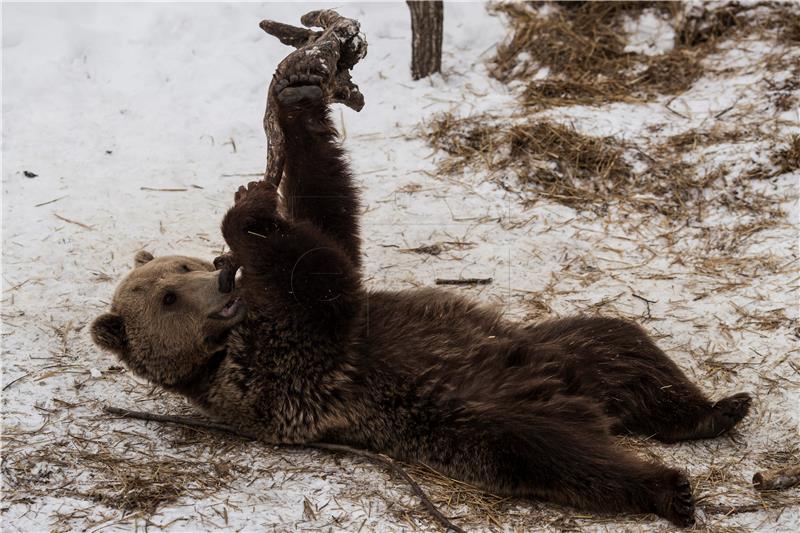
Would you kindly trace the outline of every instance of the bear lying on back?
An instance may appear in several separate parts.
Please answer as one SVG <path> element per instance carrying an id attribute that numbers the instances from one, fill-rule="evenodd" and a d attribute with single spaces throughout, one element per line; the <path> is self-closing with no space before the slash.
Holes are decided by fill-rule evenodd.
<path id="1" fill-rule="evenodd" d="M 357 194 L 314 76 L 277 83 L 280 124 L 286 139 L 287 157 L 281 203 L 273 187 L 263 181 L 240 188 L 221 228 L 231 252 L 214 265 L 196 258 L 137 256 L 137 266 L 117 288 L 110 311 L 97 318 L 91 329 L 96 344 L 116 354 L 133 372 L 190 399 L 209 415 L 269 443 L 335 442 L 370 449 L 407 461 L 418 461 L 497 494 L 538 498 L 597 512 L 655 513 L 683 527 L 695 521 L 691 487 L 683 472 L 654 461 L 644 460 L 616 446 L 612 434 L 635 433 L 668 442 L 720 436 L 747 415 L 751 399 L 744 393 L 711 402 L 636 324 L 612 318 L 576 317 L 529 324 L 510 323 L 496 311 L 439 290 L 389 292 L 365 290 L 361 285 Z M 243 274 L 234 284 L 232 276 L 241 265 Z"/>

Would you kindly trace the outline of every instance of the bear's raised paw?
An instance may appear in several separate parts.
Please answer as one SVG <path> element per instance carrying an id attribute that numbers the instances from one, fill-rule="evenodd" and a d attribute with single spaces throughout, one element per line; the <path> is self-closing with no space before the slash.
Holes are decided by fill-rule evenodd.
<path id="1" fill-rule="evenodd" d="M 291 105 L 296 104 L 304 100 L 311 102 L 322 101 L 324 94 L 321 85 L 323 81 L 323 77 L 319 75 L 310 74 L 292 74 L 283 78 L 277 82 L 275 88 L 277 101 L 283 105 Z"/>

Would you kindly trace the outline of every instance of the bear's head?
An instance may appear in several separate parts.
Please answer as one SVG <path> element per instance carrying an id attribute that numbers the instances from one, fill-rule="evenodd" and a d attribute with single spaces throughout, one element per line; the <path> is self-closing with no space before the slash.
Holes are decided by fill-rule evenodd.
<path id="1" fill-rule="evenodd" d="M 226 338 L 232 327 L 244 318 L 245 308 L 233 292 L 220 292 L 219 274 L 210 263 L 196 258 L 181 256 L 169 256 L 154 258 L 149 252 L 141 251 L 136 256 L 134 269 L 121 281 L 114 294 L 110 311 L 99 316 L 90 327 L 93 340 L 100 347 L 116 354 L 121 361 L 136 374 L 162 386 L 182 386 L 197 378 L 204 368 L 225 345 Z"/>

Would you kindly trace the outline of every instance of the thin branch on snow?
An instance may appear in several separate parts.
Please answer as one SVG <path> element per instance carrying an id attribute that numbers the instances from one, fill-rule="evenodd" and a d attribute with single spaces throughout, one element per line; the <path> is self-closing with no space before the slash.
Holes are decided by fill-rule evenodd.
<path id="1" fill-rule="evenodd" d="M 398 462 L 384 455 L 344 445 L 318 442 L 304 444 L 305 447 L 341 453 L 345 453 L 359 456 L 385 467 L 398 475 L 406 481 L 420 500 L 427 511 L 446 531 L 452 531 L 458 533 L 464 533 L 463 529 L 453 523 L 437 509 L 435 505 L 420 486 L 405 470 Z M 214 430 L 228 433 L 251 440 L 259 440 L 252 436 L 230 426 L 210 421 L 195 418 L 128 410 L 111 406 L 105 406 L 104 411 L 110 414 L 131 418 Z"/>

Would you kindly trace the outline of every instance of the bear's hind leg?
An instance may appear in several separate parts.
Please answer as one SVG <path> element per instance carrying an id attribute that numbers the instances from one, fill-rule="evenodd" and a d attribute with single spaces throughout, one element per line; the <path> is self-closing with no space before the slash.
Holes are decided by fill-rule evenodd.
<path id="1" fill-rule="evenodd" d="M 660 349 L 652 345 L 639 350 L 648 356 L 643 359 L 629 355 L 623 355 L 629 361 L 615 371 L 608 369 L 615 374 L 607 377 L 606 382 L 611 384 L 601 395 L 605 398 L 604 408 L 614 421 L 612 428 L 613 433 L 633 433 L 648 436 L 664 442 L 714 438 L 723 435 L 734 427 L 748 414 L 751 403 L 750 394 L 738 393 L 715 402 L 708 399 Z"/>
<path id="2" fill-rule="evenodd" d="M 654 342 L 639 326 L 631 322 L 614 318 L 588 317 L 576 317 L 537 324 L 524 328 L 530 342 L 537 343 L 549 364 L 558 368 L 558 373 L 567 386 L 567 392 L 601 400 L 604 410 L 615 421 L 611 429 L 616 433 L 634 433 L 649 436 L 667 442 L 718 437 L 732 428 L 748 414 L 751 400 L 747 393 L 739 393 L 713 403 Z M 559 357 L 547 353 L 564 354 Z"/>
<path id="3" fill-rule="evenodd" d="M 691 526 L 694 522 L 695 506 L 690 482 L 683 472 L 660 463 L 642 460 L 630 452 L 620 448 L 606 436 L 592 435 L 588 433 L 580 434 L 576 427 L 568 428 L 548 428 L 554 432 L 535 430 L 542 439 L 552 440 L 555 446 L 542 454 L 535 444 L 529 452 L 530 463 L 529 480 L 554 475 L 545 486 L 534 486 L 532 495 L 545 498 L 551 501 L 603 513 L 625 512 L 638 513 L 654 513 L 681 527 Z M 517 464 L 516 468 L 526 471 L 522 465 Z"/>
<path id="4" fill-rule="evenodd" d="M 750 394 L 740 393 L 712 402 L 649 338 L 645 338 L 635 353 L 618 352 L 620 360 L 624 360 L 616 371 L 612 370 L 616 364 L 610 364 L 607 370 L 616 374 L 605 378 L 611 385 L 604 395 L 606 411 L 615 418 L 614 433 L 631 432 L 652 437 L 665 442 L 713 438 L 718 437 L 729 431 L 748 414 L 751 403 Z"/>
<path id="5" fill-rule="evenodd" d="M 424 462 L 454 477 L 473 483 L 497 494 L 540 499 L 602 513 L 655 513 L 680 526 L 694 524 L 694 506 L 691 487 L 684 473 L 659 463 L 643 460 L 616 445 L 608 430 L 608 421 L 594 402 L 585 398 L 549 394 L 545 389 L 540 400 L 526 403 L 524 410 L 515 395 L 468 403 L 463 409 L 451 404 L 433 411 L 442 414 L 434 420 L 426 419 L 412 425 L 414 432 L 402 441 L 416 444 L 411 448 L 419 451 L 410 458 Z"/>

